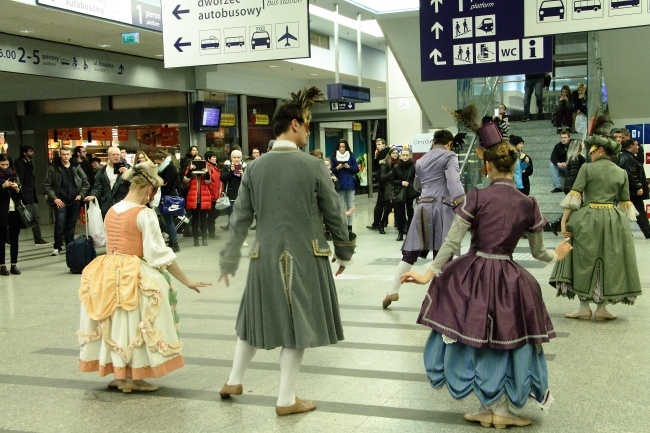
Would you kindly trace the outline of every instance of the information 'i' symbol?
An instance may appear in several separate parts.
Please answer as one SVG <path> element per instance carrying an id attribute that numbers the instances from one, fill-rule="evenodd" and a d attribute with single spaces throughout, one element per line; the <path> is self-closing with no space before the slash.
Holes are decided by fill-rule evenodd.
<path id="1" fill-rule="evenodd" d="M 536 42 L 535 40 L 530 40 L 529 43 L 530 49 L 529 47 L 530 53 L 530 58 L 536 58 L 536 50 L 535 46 Z"/>

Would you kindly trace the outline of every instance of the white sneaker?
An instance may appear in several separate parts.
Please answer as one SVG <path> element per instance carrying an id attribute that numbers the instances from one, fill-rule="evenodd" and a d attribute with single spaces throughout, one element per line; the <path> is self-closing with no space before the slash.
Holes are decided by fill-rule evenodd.
<path id="1" fill-rule="evenodd" d="M 54 256 L 58 256 L 60 254 L 60 250 L 55 248 L 55 250 L 54 248 L 51 255 Z"/>

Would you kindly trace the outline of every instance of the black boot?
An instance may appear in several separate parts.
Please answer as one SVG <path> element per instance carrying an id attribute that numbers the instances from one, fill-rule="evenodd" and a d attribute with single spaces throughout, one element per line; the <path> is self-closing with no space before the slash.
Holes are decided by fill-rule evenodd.
<path id="1" fill-rule="evenodd" d="M 555 236 L 558 236 L 558 232 L 561 226 L 561 218 L 559 218 L 554 221 L 551 224 L 552 231 Z"/>
<path id="2" fill-rule="evenodd" d="M 175 253 L 180 251 L 180 248 L 178 242 L 172 242 L 170 246 L 173 252 Z"/>
<path id="3" fill-rule="evenodd" d="M 195 247 L 199 247 L 201 245 L 199 239 L 200 238 L 194 238 L 194 245 Z"/>
<path id="4" fill-rule="evenodd" d="M 399 232 L 398 236 L 396 240 L 397 241 L 402 241 L 404 240 L 404 236 L 402 232 Z"/>
<path id="5" fill-rule="evenodd" d="M 384 231 L 384 226 L 379 226 L 379 233 L 382 234 L 386 234 L 385 229 Z"/>

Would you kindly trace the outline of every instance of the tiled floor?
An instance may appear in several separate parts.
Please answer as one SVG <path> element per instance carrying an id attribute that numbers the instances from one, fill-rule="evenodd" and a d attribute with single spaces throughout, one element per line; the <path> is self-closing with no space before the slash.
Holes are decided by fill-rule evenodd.
<path id="1" fill-rule="evenodd" d="M 223 402 L 217 393 L 229 374 L 234 347 L 234 323 L 246 273 L 246 260 L 229 289 L 218 283 L 218 253 L 224 240 L 211 242 L 209 246 L 196 248 L 185 238 L 178 260 L 185 272 L 216 284 L 199 294 L 181 287 L 178 306 L 187 367 L 154 382 L 162 387 L 157 393 L 129 395 L 106 390 L 107 379 L 77 371 L 78 275 L 68 274 L 64 256 L 50 257 L 50 247 L 36 247 L 26 240 L 22 241 L 19 265 L 23 275 L 0 277 L 0 432 L 176 431 L 199 432 L 231 431 L 244 432 L 477 432 L 482 428 L 464 421 L 461 415 L 477 406 L 473 397 L 457 402 L 444 390 L 435 392 L 428 383 L 422 364 L 422 348 L 429 332 L 414 322 L 427 287 L 410 285 L 401 288 L 399 301 L 386 311 L 380 307 L 400 257 L 393 229 L 383 236 L 365 229 L 372 209 L 366 198 L 357 197 L 358 210 L 354 224 L 359 246 L 352 265 L 337 281 L 346 340 L 340 344 L 306 351 L 298 385 L 298 396 L 317 401 L 317 411 L 279 419 L 274 412 L 279 377 L 278 364 L 279 350 L 258 352 L 244 379 L 245 395 Z M 526 255 L 527 242 L 520 242 L 519 260 L 539 279 L 558 337 L 546 346 L 551 387 L 556 401 L 547 415 L 529 406 L 523 412 L 535 420 L 528 432 L 649 432 L 642 415 L 647 412 L 650 380 L 650 310 L 647 293 L 633 307 L 615 306 L 610 308 L 620 319 L 606 323 L 565 320 L 563 313 L 574 310 L 576 302 L 557 297 L 547 282 L 552 266 L 534 262 Z M 645 268 L 650 258 L 650 243 L 634 230 L 634 240 L 644 290 L 650 288 L 650 275 Z M 560 240 L 547 233 L 547 246 L 553 246 Z"/>

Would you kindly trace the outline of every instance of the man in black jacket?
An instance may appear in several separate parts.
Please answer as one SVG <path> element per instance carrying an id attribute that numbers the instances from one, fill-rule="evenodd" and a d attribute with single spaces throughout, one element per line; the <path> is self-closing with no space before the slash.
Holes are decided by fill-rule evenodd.
<path id="1" fill-rule="evenodd" d="M 618 163 L 620 167 L 624 169 L 628 175 L 630 199 L 638 213 L 636 220 L 646 239 L 650 239 L 650 224 L 644 208 L 644 199 L 648 199 L 648 187 L 643 166 L 636 160 L 636 154 L 639 150 L 639 145 L 637 141 L 629 139 L 622 142 L 623 151 L 620 154 Z"/>
<path id="2" fill-rule="evenodd" d="M 571 140 L 571 136 L 569 131 L 565 129 L 561 133 L 560 138 L 560 142 L 555 145 L 550 158 L 550 170 L 552 177 L 554 188 L 551 192 L 556 193 L 563 192 L 563 179 L 566 174 L 567 152 Z"/>
<path id="3" fill-rule="evenodd" d="M 68 148 L 61 148 L 59 152 L 60 158 L 55 160 L 54 164 L 48 168 L 44 181 L 44 189 L 49 202 L 53 205 L 55 220 L 53 257 L 61 252 L 62 247 L 73 241 L 76 223 L 79 216 L 80 204 L 88 190 L 89 184 L 84 172 L 80 167 L 74 167 L 70 162 L 72 151 Z"/>
<path id="4" fill-rule="evenodd" d="M 107 152 L 108 154 L 108 163 L 99 169 L 95 176 L 94 185 L 90 193 L 85 200 L 90 201 L 98 198 L 103 217 L 105 218 L 106 214 L 111 207 L 118 202 L 124 199 L 128 192 L 130 186 L 130 182 L 123 180 L 122 175 L 130 166 L 122 161 L 119 147 L 110 147 Z"/>
<path id="5" fill-rule="evenodd" d="M 371 230 L 378 230 L 383 231 L 383 227 L 381 225 L 381 221 L 384 205 L 384 199 L 385 185 L 379 181 L 378 184 L 376 205 L 374 209 L 373 224 L 366 227 Z M 391 149 L 386 147 L 386 141 L 382 138 L 376 138 L 376 148 L 373 160 L 373 177 L 378 177 L 380 165 L 385 163 L 385 158 Z"/>
<path id="6" fill-rule="evenodd" d="M 30 146 L 21 146 L 21 156 L 15 162 L 14 166 L 21 185 L 24 204 L 32 204 L 35 219 L 35 223 L 32 227 L 35 245 L 49 245 L 50 243 L 42 238 L 41 230 L 39 222 L 38 203 L 37 194 L 35 184 L 36 180 L 32 161 L 34 157 L 34 149 Z"/>

